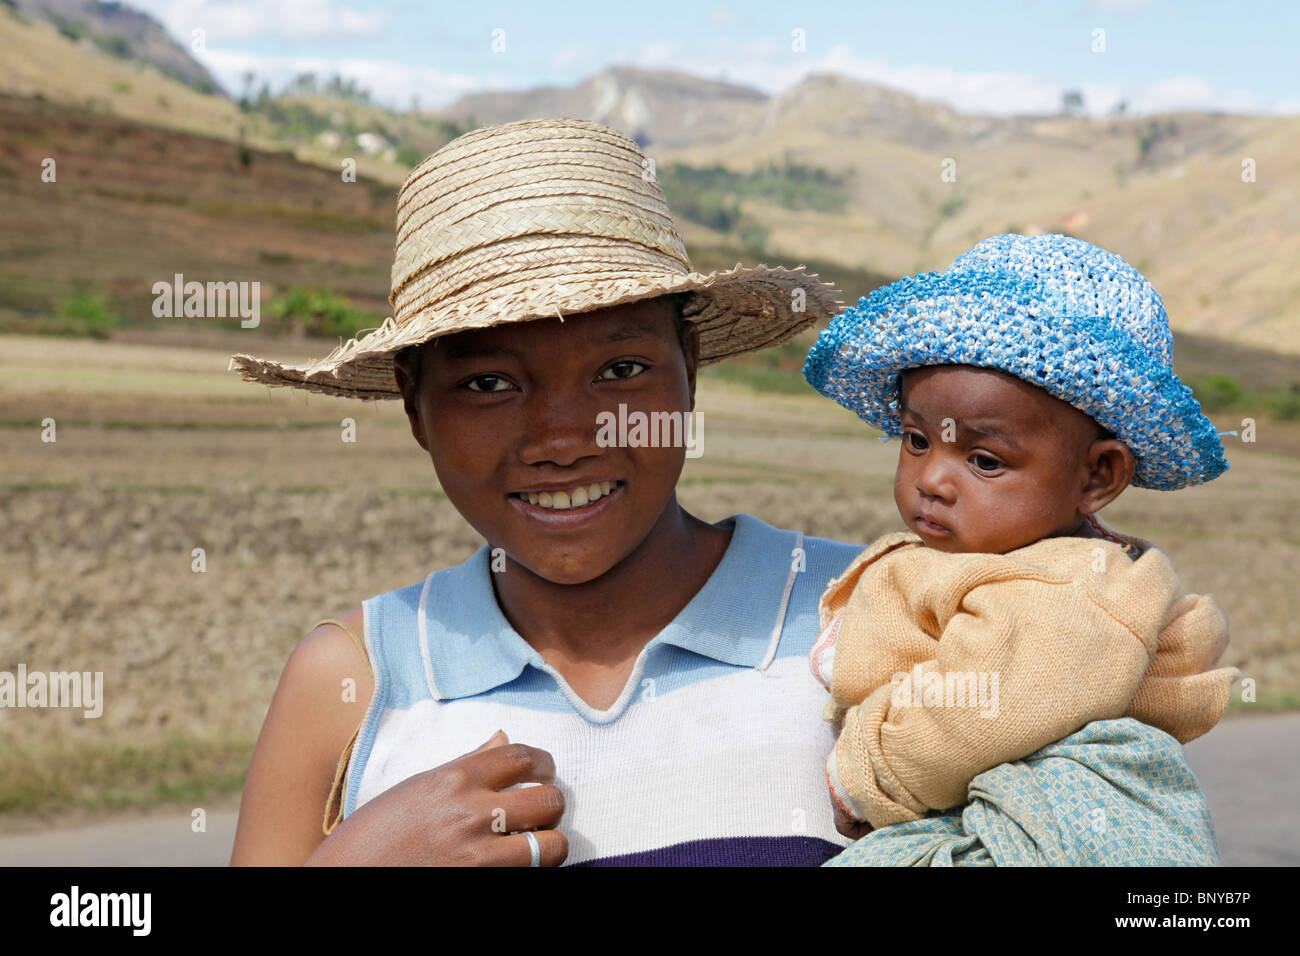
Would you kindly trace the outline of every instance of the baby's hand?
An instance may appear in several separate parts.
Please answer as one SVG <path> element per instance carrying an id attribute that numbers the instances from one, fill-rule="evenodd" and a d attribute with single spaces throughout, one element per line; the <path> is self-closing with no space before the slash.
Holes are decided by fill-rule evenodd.
<path id="1" fill-rule="evenodd" d="M 873 830 L 872 824 L 856 820 L 845 812 L 832 797 L 836 830 L 842 835 L 855 841 L 865 836 Z"/>
<path id="2" fill-rule="evenodd" d="M 843 620 L 844 614 L 841 610 L 828 624 L 814 644 L 809 656 L 810 668 L 813 674 L 820 683 L 830 691 L 835 653 L 835 646 Z"/>

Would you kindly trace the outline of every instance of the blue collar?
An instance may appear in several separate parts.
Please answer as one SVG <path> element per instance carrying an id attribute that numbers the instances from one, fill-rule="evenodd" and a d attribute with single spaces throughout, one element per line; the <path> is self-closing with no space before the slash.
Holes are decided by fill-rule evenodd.
<path id="1" fill-rule="evenodd" d="M 667 643 L 728 664 L 749 667 L 765 665 L 780 635 L 798 539 L 796 532 L 779 530 L 748 514 L 737 514 L 717 522 L 715 527 L 735 529 L 724 556 L 702 588 L 669 624 L 647 646 Z M 545 661 L 511 626 L 496 601 L 490 578 L 488 547 L 484 546 L 463 564 L 430 575 L 425 584 L 418 613 L 421 645 L 430 692 L 435 699 L 452 699 L 479 694 L 517 678 L 527 664 L 543 669 Z"/>

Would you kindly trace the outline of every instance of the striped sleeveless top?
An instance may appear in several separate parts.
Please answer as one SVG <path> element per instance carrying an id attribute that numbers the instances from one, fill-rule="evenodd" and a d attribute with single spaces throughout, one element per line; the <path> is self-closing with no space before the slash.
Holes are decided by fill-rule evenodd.
<path id="1" fill-rule="evenodd" d="M 862 547 L 777 529 L 743 513 L 717 523 L 735 529 L 723 558 L 702 589 L 638 657 L 623 692 L 607 710 L 594 709 L 510 626 L 495 600 L 486 546 L 464 563 L 363 602 L 365 646 L 374 676 L 374 694 L 339 774 L 343 817 L 400 781 L 472 751 L 501 728 L 510 739 L 551 753 L 567 806 L 559 828 L 568 838 L 570 865 L 820 865 L 849 842 L 835 831 L 824 766 L 835 737 L 821 716 L 827 697 L 808 667 L 808 653 L 819 632 L 818 603 L 826 584 L 844 570 Z"/>

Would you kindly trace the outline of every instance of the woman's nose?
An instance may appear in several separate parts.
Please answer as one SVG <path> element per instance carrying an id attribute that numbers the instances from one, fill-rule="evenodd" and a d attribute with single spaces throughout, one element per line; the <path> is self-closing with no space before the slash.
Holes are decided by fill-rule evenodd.
<path id="1" fill-rule="evenodd" d="M 522 437 L 519 448 L 520 459 L 527 464 L 551 463 L 565 467 L 599 450 L 596 443 L 597 423 L 597 410 L 580 396 L 568 395 L 555 398 L 540 398 L 524 407 Z"/>

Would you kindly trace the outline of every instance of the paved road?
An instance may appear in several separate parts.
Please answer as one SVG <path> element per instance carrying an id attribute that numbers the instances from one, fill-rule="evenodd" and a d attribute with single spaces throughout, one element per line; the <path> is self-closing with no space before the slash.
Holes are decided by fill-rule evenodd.
<path id="1" fill-rule="evenodd" d="M 1300 866 L 1300 714 L 1289 714 L 1226 720 L 1204 737 L 1186 745 L 1187 758 L 1210 803 L 1223 865 L 1262 866 Z"/>
<path id="2" fill-rule="evenodd" d="M 78 828 L 0 837 L 0 866 L 26 865 L 31 866 L 223 866 L 228 864 L 234 840 L 237 815 L 234 811 L 208 813 L 205 833 L 192 833 L 190 814 L 150 817 Z"/>
<path id="3" fill-rule="evenodd" d="M 1300 865 L 1300 713 L 1227 720 L 1207 736 L 1186 746 L 1188 759 L 1210 801 L 1223 864 L 1255 866 Z M 228 863 L 235 832 L 235 812 L 209 812 L 206 833 L 192 833 L 190 815 L 154 817 L 74 829 L 0 837 L 0 865 L 159 865 L 222 866 Z"/>

